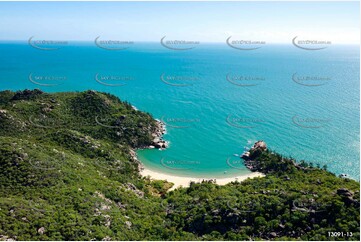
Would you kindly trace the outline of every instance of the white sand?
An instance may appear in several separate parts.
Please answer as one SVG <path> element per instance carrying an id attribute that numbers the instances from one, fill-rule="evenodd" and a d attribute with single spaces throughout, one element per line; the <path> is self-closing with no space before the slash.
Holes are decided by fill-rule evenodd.
<path id="1" fill-rule="evenodd" d="M 179 187 L 189 187 L 190 182 L 192 181 L 196 182 L 200 182 L 203 180 L 210 180 L 210 178 L 199 178 L 185 177 L 170 175 L 164 174 L 157 172 L 153 171 L 143 167 L 143 168 L 140 172 L 141 175 L 146 177 L 149 176 L 153 180 L 166 180 L 175 184 L 174 185 L 170 190 L 172 190 Z M 224 185 L 229 183 L 233 181 L 238 181 L 240 182 L 247 179 L 248 178 L 261 177 L 266 176 L 262 173 L 258 172 L 253 172 L 251 173 L 246 175 L 242 175 L 234 177 L 226 178 L 216 178 L 216 184 L 220 185 Z"/>

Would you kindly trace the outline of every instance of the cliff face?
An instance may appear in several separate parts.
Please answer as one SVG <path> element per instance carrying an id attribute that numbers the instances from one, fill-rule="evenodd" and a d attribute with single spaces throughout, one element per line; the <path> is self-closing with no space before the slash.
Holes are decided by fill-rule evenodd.
<path id="1" fill-rule="evenodd" d="M 164 181 L 152 181 L 140 177 L 133 149 L 158 145 L 162 149 L 164 144 L 160 137 L 165 131 L 163 126 L 148 114 L 136 110 L 128 103 L 120 101 L 116 96 L 94 91 L 49 94 L 38 90 L 27 90 L 15 93 L 8 90 L 0 93 L 0 240 L 238 240 L 275 239 L 328 240 L 332 239 L 359 240 L 359 183 L 349 179 L 339 178 L 328 171 L 297 162 L 270 151 L 265 142 L 257 142 L 245 157 L 248 168 L 266 173 L 265 177 L 219 186 L 210 182 L 194 183 L 188 188 L 177 189 L 167 193 L 170 184 Z M 331 239 L 327 231 L 353 232 L 352 236 Z"/>

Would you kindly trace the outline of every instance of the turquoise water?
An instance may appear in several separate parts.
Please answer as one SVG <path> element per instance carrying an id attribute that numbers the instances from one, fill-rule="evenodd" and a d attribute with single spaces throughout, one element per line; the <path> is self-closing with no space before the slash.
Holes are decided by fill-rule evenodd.
<path id="1" fill-rule="evenodd" d="M 282 154 L 328 166 L 329 170 L 338 174 L 345 173 L 359 181 L 360 142 L 360 111 L 359 46 L 335 46 L 319 51 L 307 51 L 296 48 L 292 45 L 267 45 L 253 51 L 241 51 L 233 49 L 224 44 L 201 44 L 194 49 L 187 51 L 174 51 L 164 48 L 158 43 L 136 43 L 128 49 L 120 51 L 109 51 L 98 48 L 91 43 L 73 43 L 54 51 L 44 51 L 33 48 L 25 43 L 4 43 L 0 44 L 0 89 L 17 90 L 27 88 L 39 88 L 47 92 L 76 91 L 91 89 L 108 92 L 130 102 L 140 110 L 149 112 L 156 118 L 161 119 L 167 123 L 167 133 L 164 138 L 170 142 L 170 147 L 166 150 L 139 150 L 138 155 L 146 167 L 165 173 L 189 176 L 216 178 L 249 173 L 236 154 L 240 154 L 258 140 L 265 140 L 270 148 Z M 109 84 L 123 84 L 120 86 L 110 86 L 99 83 L 94 79 L 97 72 L 99 81 Z M 39 84 L 58 84 L 53 86 L 43 86 L 29 81 L 29 74 Z M 53 77 L 57 80 L 41 80 L 41 76 Z M 311 80 L 304 80 L 306 76 L 312 77 Z"/>

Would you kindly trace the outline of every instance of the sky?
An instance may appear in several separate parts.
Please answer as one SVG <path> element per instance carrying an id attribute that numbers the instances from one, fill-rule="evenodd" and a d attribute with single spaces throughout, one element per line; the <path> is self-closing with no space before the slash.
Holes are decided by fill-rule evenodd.
<path id="1" fill-rule="evenodd" d="M 92 41 L 99 35 L 102 39 L 136 41 L 159 41 L 164 35 L 169 39 L 178 39 L 205 42 L 224 42 L 230 35 L 244 39 L 265 41 L 269 43 L 289 43 L 292 38 L 297 36 L 331 41 L 336 44 L 356 44 L 360 42 L 360 7 L 359 2 L 0 2 L 0 40 L 27 40 L 32 36 L 38 39 L 73 41 Z"/>

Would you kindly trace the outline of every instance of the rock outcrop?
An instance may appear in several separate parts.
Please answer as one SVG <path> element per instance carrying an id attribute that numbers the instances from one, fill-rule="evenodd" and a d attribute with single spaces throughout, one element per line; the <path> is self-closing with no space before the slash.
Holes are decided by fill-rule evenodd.
<path id="1" fill-rule="evenodd" d="M 124 183 L 124 186 L 126 190 L 134 192 L 138 197 L 143 198 L 144 198 L 144 194 L 145 196 L 144 192 L 138 189 L 137 188 L 134 184 L 130 183 L 126 183 L 125 185 Z"/>
<path id="2" fill-rule="evenodd" d="M 167 141 L 163 140 L 163 136 L 166 132 L 165 124 L 159 120 L 156 120 L 156 128 L 155 132 L 152 133 L 153 140 L 151 145 L 147 148 L 154 148 L 163 149 L 167 148 L 169 144 Z"/>
<path id="3" fill-rule="evenodd" d="M 30 90 L 27 89 L 23 91 L 19 91 L 13 96 L 12 100 L 28 100 L 33 98 L 44 93 L 44 92 L 38 89 Z"/>
<path id="4" fill-rule="evenodd" d="M 256 157 L 263 152 L 267 150 L 267 144 L 263 141 L 262 140 L 255 142 L 255 143 L 251 148 L 249 151 L 243 153 L 241 157 L 246 160 L 252 159 Z"/>
<path id="5" fill-rule="evenodd" d="M 46 228 L 42 227 L 38 229 L 37 232 L 42 235 L 45 233 L 45 229 Z"/>
<path id="6" fill-rule="evenodd" d="M 360 202 L 358 200 L 354 199 L 354 193 L 351 191 L 345 188 L 341 188 L 337 190 L 337 195 L 341 196 L 344 202 L 349 205 L 353 205 L 360 206 Z"/>
<path id="7" fill-rule="evenodd" d="M 251 148 L 249 151 L 245 152 L 241 155 L 241 158 L 244 159 L 245 166 L 252 171 L 258 171 L 260 170 L 259 166 L 259 162 L 256 159 L 261 153 L 267 150 L 267 144 L 263 141 L 262 140 L 255 142 L 255 143 Z"/>

